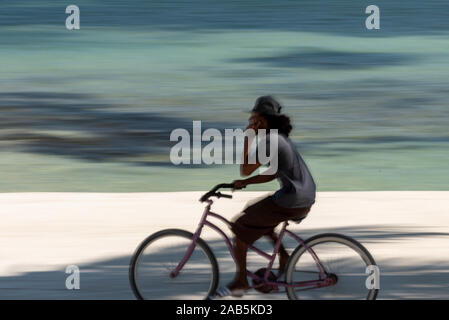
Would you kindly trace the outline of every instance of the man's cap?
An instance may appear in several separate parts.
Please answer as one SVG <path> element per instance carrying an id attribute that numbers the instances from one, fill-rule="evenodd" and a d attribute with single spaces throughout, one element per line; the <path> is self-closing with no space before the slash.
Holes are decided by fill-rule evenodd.
<path id="1" fill-rule="evenodd" d="M 271 96 L 262 96 L 257 99 L 253 108 L 250 112 L 257 112 L 261 114 L 272 115 L 276 116 L 281 114 L 281 111 L 282 107 L 278 101 Z"/>

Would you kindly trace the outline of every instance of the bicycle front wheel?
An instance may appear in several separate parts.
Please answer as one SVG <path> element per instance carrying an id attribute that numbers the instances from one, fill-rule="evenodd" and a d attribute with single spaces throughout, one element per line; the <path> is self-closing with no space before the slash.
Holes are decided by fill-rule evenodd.
<path id="1" fill-rule="evenodd" d="M 368 280 L 367 266 L 377 266 L 373 258 L 363 245 L 351 238 L 343 235 L 329 233 L 315 236 L 309 239 L 305 242 L 306 246 L 313 250 L 324 268 L 325 272 L 332 276 L 337 282 L 332 285 L 318 288 L 314 287 L 291 287 L 287 288 L 287 294 L 289 299 L 294 300 L 305 299 L 322 300 L 329 299 L 333 300 L 346 299 L 356 300 L 361 299 L 375 300 L 379 289 L 372 285 L 367 285 Z M 293 283 L 314 280 L 318 280 L 320 275 L 318 266 L 312 256 L 303 245 L 299 245 L 293 252 L 288 263 L 286 274 L 286 279 L 287 283 Z"/>
<path id="2" fill-rule="evenodd" d="M 171 273 L 178 265 L 184 257 L 192 242 L 193 234 L 184 230 L 168 229 L 156 233 L 150 236 L 139 245 L 131 260 L 129 273 L 131 286 L 136 297 L 143 300 L 153 300 L 162 299 L 166 300 L 181 299 L 206 299 L 216 291 L 218 284 L 218 278 L 219 274 L 217 260 L 207 244 L 202 239 L 198 240 L 192 254 L 177 276 L 171 278 Z"/>

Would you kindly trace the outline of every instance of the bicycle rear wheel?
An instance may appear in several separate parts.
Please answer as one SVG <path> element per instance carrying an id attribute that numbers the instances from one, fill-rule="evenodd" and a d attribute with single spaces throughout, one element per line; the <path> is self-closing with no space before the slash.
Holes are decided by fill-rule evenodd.
<path id="1" fill-rule="evenodd" d="M 150 236 L 139 245 L 131 260 L 129 273 L 131 286 L 136 297 L 143 300 L 172 299 L 206 299 L 217 290 L 219 274 L 217 260 L 207 244 L 199 238 L 190 258 L 176 277 L 170 277 L 170 273 L 175 269 L 183 258 L 192 242 L 193 234 L 183 230 L 169 229 L 160 231 Z"/>
<path id="2" fill-rule="evenodd" d="M 371 287 L 367 288 L 366 282 L 368 278 L 366 271 L 368 266 L 377 266 L 373 258 L 363 245 L 351 238 L 343 235 L 329 233 L 315 236 L 306 241 L 306 245 L 313 250 L 318 257 L 327 273 L 332 275 L 337 280 L 335 285 L 318 288 L 287 288 L 287 292 L 288 298 L 292 300 L 307 299 L 319 300 L 328 299 L 336 300 L 343 299 L 361 299 L 374 300 L 378 294 L 378 289 Z M 312 256 L 303 245 L 299 245 L 293 252 L 288 263 L 286 274 L 286 282 L 291 283 L 304 281 L 319 280 L 319 270 Z"/>

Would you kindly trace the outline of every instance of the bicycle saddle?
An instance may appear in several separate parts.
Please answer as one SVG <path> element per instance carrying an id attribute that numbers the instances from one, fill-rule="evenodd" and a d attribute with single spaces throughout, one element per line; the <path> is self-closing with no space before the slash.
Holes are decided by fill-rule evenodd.
<path id="1" fill-rule="evenodd" d="M 305 216 L 297 218 L 290 219 L 290 221 L 295 222 L 293 223 L 299 224 L 303 219 L 307 217 L 307 215 L 305 215 Z"/>

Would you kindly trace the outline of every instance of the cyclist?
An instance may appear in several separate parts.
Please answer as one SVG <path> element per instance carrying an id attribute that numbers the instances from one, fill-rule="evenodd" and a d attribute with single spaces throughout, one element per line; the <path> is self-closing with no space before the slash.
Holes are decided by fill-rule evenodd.
<path id="1" fill-rule="evenodd" d="M 234 280 L 225 287 L 220 288 L 217 292 L 217 296 L 242 296 L 249 288 L 246 271 L 246 261 L 248 245 L 250 245 L 263 236 L 269 237 L 274 244 L 277 240 L 277 236 L 273 229 L 281 222 L 292 219 L 304 218 L 309 212 L 315 201 L 316 187 L 312 176 L 305 163 L 292 142 L 288 137 L 292 129 L 290 118 L 281 113 L 282 106 L 272 96 L 263 96 L 258 98 L 252 111 L 247 129 L 253 129 L 257 135 L 260 129 L 266 129 L 266 141 L 267 145 L 274 136 L 278 141 L 277 160 L 277 171 L 273 174 L 266 174 L 256 175 L 246 179 L 234 181 L 234 189 L 242 189 L 249 185 L 269 182 L 277 178 L 282 187 L 272 195 L 268 196 L 244 209 L 243 214 L 232 224 L 232 230 L 235 235 L 234 240 L 234 248 L 237 268 Z M 249 176 L 262 165 L 258 162 L 252 164 L 248 161 L 253 140 L 246 138 L 244 148 L 244 160 L 240 167 L 241 176 Z M 278 279 L 284 272 L 289 256 L 283 245 L 281 245 L 280 251 Z M 277 129 L 278 135 L 269 134 L 269 129 Z"/>

